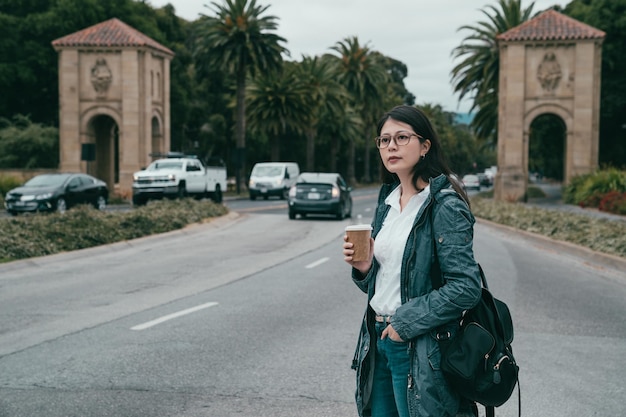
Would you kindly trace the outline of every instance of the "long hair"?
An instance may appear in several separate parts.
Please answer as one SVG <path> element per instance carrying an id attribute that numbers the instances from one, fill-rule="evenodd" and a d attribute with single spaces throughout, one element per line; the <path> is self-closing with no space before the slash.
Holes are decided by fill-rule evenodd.
<path id="1" fill-rule="evenodd" d="M 384 114 L 379 121 L 377 127 L 377 135 L 380 135 L 383 126 L 388 119 L 392 119 L 410 125 L 418 135 L 421 143 L 428 139 L 431 144 L 430 149 L 423 159 L 420 158 L 417 164 L 413 167 L 412 178 L 413 185 L 417 188 L 417 182 L 419 178 L 428 183 L 431 178 L 435 178 L 442 174 L 446 175 L 453 188 L 469 205 L 469 199 L 466 193 L 456 177 L 450 169 L 443 151 L 437 134 L 431 123 L 425 114 L 419 109 L 415 107 L 406 105 L 401 105 L 393 108 Z M 381 171 L 382 175 L 382 181 L 385 183 L 391 183 L 400 182 L 397 175 L 388 171 L 381 160 L 382 167 Z"/>

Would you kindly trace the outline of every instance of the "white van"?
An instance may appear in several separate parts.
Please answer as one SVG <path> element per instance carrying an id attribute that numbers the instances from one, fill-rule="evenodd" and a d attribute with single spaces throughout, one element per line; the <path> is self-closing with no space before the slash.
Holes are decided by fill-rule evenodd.
<path id="1" fill-rule="evenodd" d="M 253 200 L 260 196 L 266 199 L 270 196 L 277 196 L 282 199 L 286 199 L 290 188 L 295 182 L 300 172 L 298 164 L 293 162 L 265 162 L 255 164 L 251 172 L 248 186 L 250 199 Z"/>

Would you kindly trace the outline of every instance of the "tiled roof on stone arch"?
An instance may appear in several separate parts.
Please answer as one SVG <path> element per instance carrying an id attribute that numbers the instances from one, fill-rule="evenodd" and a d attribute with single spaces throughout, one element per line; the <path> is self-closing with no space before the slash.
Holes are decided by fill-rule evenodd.
<path id="1" fill-rule="evenodd" d="M 552 41 L 575 40 L 585 40 L 602 39 L 606 36 L 604 32 L 558 12 L 550 8 L 536 17 L 517 26 L 497 36 L 496 40 L 505 42 L 516 41 Z"/>
<path id="2" fill-rule="evenodd" d="M 153 49 L 162 53 L 173 56 L 174 52 L 142 33 L 116 18 L 105 21 L 76 32 L 57 39 L 52 42 L 53 47 L 57 48 L 66 47 L 143 47 Z"/>

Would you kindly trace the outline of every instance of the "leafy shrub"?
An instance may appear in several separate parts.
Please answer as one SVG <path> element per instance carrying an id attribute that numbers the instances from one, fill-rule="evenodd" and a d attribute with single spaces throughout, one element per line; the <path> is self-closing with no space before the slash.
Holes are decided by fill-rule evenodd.
<path id="1" fill-rule="evenodd" d="M 527 189 L 527 197 L 530 198 L 545 198 L 546 196 L 545 192 L 540 188 L 535 186 L 529 186 Z"/>
<path id="2" fill-rule="evenodd" d="M 621 171 L 615 168 L 608 168 L 596 171 L 597 172 L 577 176 L 571 179 L 570 183 L 564 188 L 563 199 L 565 203 L 580 205 L 584 207 L 597 207 L 604 195 L 612 191 L 626 192 L 626 171 Z"/>
<path id="3" fill-rule="evenodd" d="M 587 196 L 582 200 L 578 202 L 578 205 L 582 208 L 587 208 L 589 207 L 594 208 L 598 207 L 601 201 L 604 197 L 607 194 L 600 192 L 596 192 L 592 194 Z"/>
<path id="4" fill-rule="evenodd" d="M 603 211 L 617 214 L 626 215 L 626 192 L 611 191 L 613 192 L 605 194 L 601 200 L 598 205 L 599 210 Z"/>
<path id="5" fill-rule="evenodd" d="M 22 185 L 23 181 L 15 177 L 11 176 L 4 175 L 0 175 L 0 195 L 3 197 L 8 191 L 21 185 Z"/>
<path id="6" fill-rule="evenodd" d="M 36 215 L 25 215 L 4 220 L 0 224 L 0 263 L 14 260 L 47 255 L 102 245 L 183 228 L 190 224 L 203 222 L 210 218 L 226 214 L 228 210 L 225 206 L 216 204 L 210 201 L 199 201 L 192 199 L 155 201 L 132 211 L 122 212 L 101 212 L 88 205 L 76 207 L 63 214 L 56 213 Z"/>

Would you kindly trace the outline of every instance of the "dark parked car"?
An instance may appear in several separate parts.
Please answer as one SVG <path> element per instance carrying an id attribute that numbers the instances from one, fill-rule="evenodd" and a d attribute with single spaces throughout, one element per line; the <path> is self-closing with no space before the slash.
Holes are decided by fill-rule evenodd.
<path id="1" fill-rule="evenodd" d="M 10 190 L 5 197 L 5 207 L 8 213 L 14 215 L 25 212 L 44 212 L 57 211 L 63 213 L 69 208 L 81 204 L 90 204 L 102 211 L 106 207 L 108 199 L 108 189 L 106 183 L 92 176 L 81 173 L 55 173 L 37 175 L 26 182 L 23 186 Z"/>
<path id="2" fill-rule="evenodd" d="M 478 177 L 480 185 L 483 186 L 488 187 L 492 185 L 490 178 L 485 174 L 483 173 L 477 173 L 476 176 Z"/>
<path id="3" fill-rule="evenodd" d="M 326 214 L 333 215 L 338 219 L 343 219 L 352 215 L 352 206 L 351 187 L 349 187 L 341 175 L 337 173 L 327 173 L 305 172 L 298 176 L 295 184 L 290 189 L 288 198 L 289 218 L 294 219 L 298 214 L 304 217 L 308 214 Z"/>

